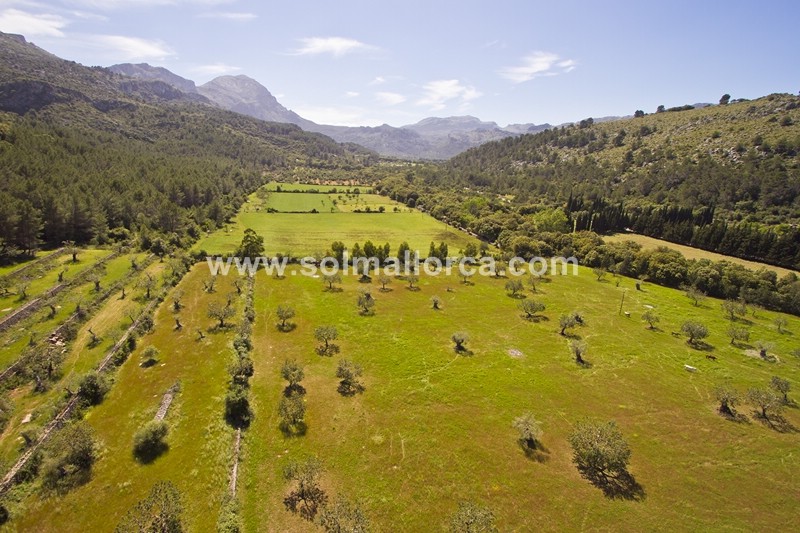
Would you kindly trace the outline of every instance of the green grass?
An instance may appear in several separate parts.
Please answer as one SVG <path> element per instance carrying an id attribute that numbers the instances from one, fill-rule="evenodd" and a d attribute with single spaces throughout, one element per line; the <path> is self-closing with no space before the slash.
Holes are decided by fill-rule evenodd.
<path id="1" fill-rule="evenodd" d="M 412 212 L 412 210 L 404 205 L 394 201 L 384 196 L 373 194 L 346 195 L 342 194 L 330 194 L 331 199 L 336 200 L 338 209 L 343 212 L 353 212 L 357 210 L 364 211 L 368 208 L 372 211 L 378 211 L 382 206 L 386 212 L 390 212 L 394 213 L 396 209 L 403 212 Z"/>
<path id="2" fill-rule="evenodd" d="M 280 212 L 312 212 L 315 208 L 317 212 L 334 212 L 337 210 L 327 194 L 305 194 L 293 193 L 271 192 L 264 203 L 264 207 L 274 209 Z"/>
<path id="3" fill-rule="evenodd" d="M 603 237 L 603 239 L 609 242 L 617 242 L 632 241 L 641 245 L 643 249 L 653 249 L 664 246 L 679 251 L 682 255 L 688 259 L 708 259 L 714 261 L 727 261 L 733 263 L 742 265 L 753 270 L 763 269 L 775 271 L 780 278 L 795 271 L 780 267 L 738 258 L 683 245 L 677 244 L 643 235 L 628 233 L 621 233 Z"/>
<path id="4" fill-rule="evenodd" d="M 250 227 L 265 238 L 266 254 L 287 253 L 298 256 L 327 251 L 334 240 L 340 240 L 350 247 L 355 243 L 363 244 L 367 239 L 376 244 L 390 243 L 392 251 L 396 252 L 400 242 L 407 241 L 413 250 L 418 249 L 423 256 L 427 255 L 430 242 L 447 242 L 453 254 L 475 239 L 417 211 L 397 213 L 329 213 L 309 214 L 267 213 L 250 210 L 239 214 L 231 225 L 201 240 L 195 247 L 213 255 L 233 253 L 240 243 L 245 229 Z"/>
<path id="5" fill-rule="evenodd" d="M 226 369 L 231 357 L 230 341 L 234 331 L 207 333 L 205 341 L 197 341 L 196 329 L 207 330 L 214 322 L 206 316 L 207 302 L 222 299 L 232 290 L 232 278 L 220 280 L 216 294 L 203 293 L 201 281 L 208 275 L 203 266 L 196 266 L 179 285 L 177 289 L 185 291 L 185 307 L 180 316 L 184 329 L 175 331 L 170 299 L 156 312 L 154 332 L 140 339 L 138 348 L 117 372 L 114 386 L 102 405 L 88 411 L 86 419 L 96 431 L 100 446 L 100 457 L 93 469 L 91 481 L 61 497 L 31 497 L 26 502 L 25 512 L 15 525 L 22 531 L 104 531 L 113 529 L 128 509 L 145 497 L 156 480 L 172 480 L 183 494 L 184 519 L 189 531 L 213 531 L 222 496 L 226 490 L 232 433 L 223 420 L 224 400 L 228 377 Z M 140 464 L 132 455 L 133 434 L 155 414 L 164 393 L 177 380 L 181 380 L 181 388 L 166 418 L 170 431 L 167 439 L 170 449 L 150 464 Z M 140 352 L 147 345 L 157 346 L 161 353 L 158 363 L 150 368 L 140 367 Z"/>
<path id="6" fill-rule="evenodd" d="M 521 319 L 516 300 L 505 295 L 503 279 L 478 278 L 474 286 L 463 286 L 454 278 L 422 278 L 420 292 L 408 291 L 400 280 L 385 294 L 372 287 L 378 304 L 375 317 L 358 316 L 354 303 L 361 284 L 347 277 L 341 293 L 325 293 L 319 279 L 289 275 L 283 281 L 260 276 L 256 285 L 257 318 L 254 338 L 256 373 L 252 381 L 256 419 L 245 437 L 243 510 L 248 531 L 307 530 L 304 523 L 284 510 L 281 500 L 287 489 L 279 473 L 289 459 L 317 454 L 329 469 L 323 481 L 330 492 L 361 501 L 377 530 L 438 530 L 462 498 L 486 503 L 494 510 L 501 530 L 526 530 L 533 524 L 549 530 L 766 529 L 790 522 L 796 510 L 789 495 L 797 490 L 798 463 L 785 459 L 796 450 L 798 435 L 778 433 L 753 419 L 748 425 L 726 421 L 714 412 L 713 387 L 728 381 L 740 389 L 765 384 L 776 373 L 797 383 L 799 360 L 789 355 L 800 329 L 798 318 L 790 318 L 790 334 L 780 335 L 772 325 L 773 313 L 761 313 L 751 321 L 752 338 L 773 340 L 782 363 L 772 364 L 748 356 L 723 336 L 727 325 L 716 300 L 695 309 L 680 292 L 647 284 L 639 293 L 628 278 L 619 285 L 598 282 L 587 272 L 577 277 L 556 277 L 533 296 L 547 303 L 546 320 L 536 325 Z M 644 501 L 609 500 L 580 476 L 572 463 L 567 438 L 573 424 L 585 416 L 616 420 L 634 451 L 630 469 L 647 492 Z M 309 432 L 302 438 L 285 438 L 279 430 L 276 412 L 282 386 L 280 367 L 285 358 L 295 358 L 305 364 Z M 548 459 L 543 464 L 527 459 L 516 444 L 511 420 L 529 409 L 543 422 Z M 572 362 L 565 339 L 558 334 L 558 315 L 576 309 L 584 311 L 588 325 L 574 331 L 588 343 L 591 369 L 580 368 Z M 350 358 L 365 367 L 365 394 L 347 399 L 336 393 L 335 370 L 338 358 Z M 709 325 L 716 363 L 671 334 L 687 318 L 699 318 Z M 313 328 L 324 323 L 339 328 L 341 353 L 332 359 L 314 354 Z M 296 329 L 288 334 L 276 331 L 275 307 L 288 303 L 297 308 Z M 458 329 L 469 332 L 472 357 L 457 356 L 448 337 Z M 648 331 L 639 317 L 648 304 L 662 316 L 661 331 Z M 432 310 L 428 299 L 435 294 L 444 300 L 441 312 Z M 616 312 L 624 290 L 630 319 Z M 797 409 L 788 409 L 786 418 L 800 427 Z M 522 359 L 509 357 L 509 349 L 523 352 Z M 698 373 L 685 372 L 684 363 L 698 367 Z"/>
<path id="7" fill-rule="evenodd" d="M 367 193 L 372 192 L 372 188 L 360 185 L 328 185 L 318 184 L 277 182 L 273 181 L 263 187 L 268 191 L 276 191 L 279 186 L 282 191 L 304 191 L 315 190 L 321 193 L 328 193 L 335 190 L 339 193 L 343 193 L 348 190 L 352 191 L 358 188 L 360 193 Z"/>

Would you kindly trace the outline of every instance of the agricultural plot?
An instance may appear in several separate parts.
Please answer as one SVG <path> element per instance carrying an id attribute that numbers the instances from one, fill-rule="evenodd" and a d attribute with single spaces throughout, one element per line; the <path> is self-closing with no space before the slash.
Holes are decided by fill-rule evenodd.
<path id="1" fill-rule="evenodd" d="M 114 385 L 102 404 L 89 410 L 85 418 L 95 431 L 101 448 L 100 458 L 93 467 L 91 481 L 62 496 L 45 498 L 31 497 L 25 501 L 25 511 L 16 524 L 20 530 L 51 531 L 100 531 L 112 529 L 135 503 L 145 497 L 156 480 L 172 480 L 183 494 L 185 523 L 191 531 L 214 531 L 221 500 L 227 488 L 232 431 L 224 422 L 224 398 L 228 375 L 226 369 L 231 359 L 230 341 L 234 331 L 213 329 L 214 320 L 205 316 L 209 301 L 224 300 L 233 289 L 232 279 L 220 280 L 213 295 L 202 291 L 202 282 L 209 276 L 203 265 L 197 265 L 169 295 L 154 317 L 154 331 L 138 340 L 138 348 L 117 371 Z M 156 414 L 164 394 L 177 382 L 180 387 L 164 419 L 170 428 L 166 440 L 168 449 L 148 463 L 137 460 L 132 451 L 134 433 Z M 147 346 L 157 347 L 159 353 L 154 364 L 144 364 L 143 353 Z M 180 290 L 184 307 L 178 314 L 173 311 L 171 299 Z M 179 330 L 175 328 L 176 315 L 184 326 Z M 204 339 L 198 340 L 198 330 L 204 331 Z"/>
<path id="2" fill-rule="evenodd" d="M 408 242 L 412 250 L 419 250 L 422 255 L 426 255 L 431 241 L 446 242 L 453 254 L 471 242 L 478 244 L 477 240 L 427 215 L 377 195 L 367 194 L 358 195 L 283 193 L 272 192 L 267 195 L 265 200 L 257 193 L 251 196 L 247 205 L 225 229 L 213 233 L 195 245 L 195 250 L 203 250 L 211 255 L 233 254 L 239 244 L 246 228 L 251 228 L 265 239 L 266 254 L 286 254 L 302 256 L 326 252 L 333 240 L 340 240 L 349 247 L 370 239 L 375 244 L 389 243 L 394 252 L 403 240 Z M 307 212 L 314 206 L 331 205 L 337 212 L 319 210 L 317 214 L 269 213 L 265 210 L 271 203 L 285 211 L 293 211 L 289 207 L 304 207 Z M 385 212 L 378 212 L 383 206 Z M 365 212 L 368 206 L 371 212 Z"/>
<path id="3" fill-rule="evenodd" d="M 457 277 L 422 277 L 416 291 L 397 278 L 384 293 L 375 282 L 370 287 L 376 301 L 374 316 L 360 316 L 355 301 L 362 284 L 345 276 L 341 292 L 326 292 L 320 279 L 289 274 L 285 279 L 272 279 L 260 272 L 256 286 L 255 375 L 252 381 L 254 422 L 245 434 L 242 500 L 246 531 L 315 531 L 314 527 L 286 510 L 282 502 L 288 488 L 281 471 L 288 462 L 316 455 L 327 468 L 321 483 L 331 496 L 360 502 L 376 530 L 439 530 L 462 499 L 482 503 L 494 510 L 501 531 L 526 530 L 533 524 L 545 530 L 609 529 L 622 530 L 681 529 L 770 529 L 793 520 L 800 464 L 788 459 L 796 452 L 800 415 L 794 407 L 785 410 L 785 430 L 778 431 L 755 417 L 749 404 L 738 408 L 749 422 L 735 423 L 718 415 L 714 387 L 725 383 L 740 390 L 767 385 L 774 374 L 795 381 L 800 368 L 794 335 L 776 331 L 773 313 L 760 312 L 739 322 L 751 330 L 751 338 L 772 342 L 778 363 L 754 357 L 752 346 L 732 346 L 725 333 L 729 325 L 716 300 L 695 308 L 681 292 L 650 285 L 637 292 L 631 279 L 599 283 L 589 271 L 578 276 L 555 277 L 524 296 L 547 304 L 540 321 L 523 320 L 518 299 L 506 295 L 504 278 L 473 278 L 474 285 L 462 285 Z M 576 422 L 584 418 L 616 421 L 632 449 L 631 472 L 641 487 L 631 498 L 609 498 L 578 474 L 567 439 Z M 285 383 L 279 373 L 284 360 L 293 358 L 305 366 L 306 435 L 286 437 L 279 428 L 278 406 Z M 533 411 L 543 428 L 541 456 L 529 459 L 520 447 L 511 421 L 527 411 Z M 559 334 L 559 315 L 579 309 L 587 323 L 571 332 L 587 345 L 586 366 L 576 364 L 568 346 L 570 339 Z M 336 370 L 339 359 L 349 359 L 363 366 L 365 391 L 350 398 L 338 393 Z M 315 354 L 314 328 L 332 324 L 338 329 L 340 352 L 331 358 Z M 678 332 L 686 319 L 702 320 L 711 332 L 705 351 L 690 347 Z M 292 332 L 278 331 L 276 307 L 289 304 L 297 311 Z M 455 353 L 450 336 L 459 330 L 469 332 L 468 356 Z M 662 319 L 652 331 L 640 316 L 651 309 Z M 798 331 L 800 321 L 791 317 L 784 331 Z M 431 297 L 441 298 L 441 310 L 432 310 Z"/>
<path id="4" fill-rule="evenodd" d="M 371 193 L 373 188 L 360 185 L 333 185 L 298 183 L 292 183 L 276 182 L 274 181 L 267 184 L 262 188 L 268 191 L 283 191 L 296 192 L 294 191 L 305 192 L 334 193 L 341 194 L 358 190 L 359 193 Z"/>
<path id="5" fill-rule="evenodd" d="M 314 194 L 270 192 L 263 204 L 264 209 L 273 209 L 279 212 L 289 213 L 334 212 L 338 210 L 327 194 Z"/>

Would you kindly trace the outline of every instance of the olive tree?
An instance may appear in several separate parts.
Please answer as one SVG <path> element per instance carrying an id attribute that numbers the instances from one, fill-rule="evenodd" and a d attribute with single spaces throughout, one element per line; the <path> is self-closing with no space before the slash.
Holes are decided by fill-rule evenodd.
<path id="1" fill-rule="evenodd" d="M 460 502 L 457 511 L 451 516 L 449 532 L 454 533 L 496 533 L 499 531 L 495 524 L 495 518 L 493 512 L 487 507 L 470 502 Z"/>
<path id="2" fill-rule="evenodd" d="M 171 481 L 157 481 L 146 498 L 140 501 L 125 514 L 121 522 L 117 525 L 115 533 L 135 533 L 148 532 L 171 533 L 181 533 L 184 529 L 181 516 L 182 512 L 181 497 L 179 491 Z"/>
<path id="3" fill-rule="evenodd" d="M 704 292 L 693 286 L 684 286 L 683 288 L 685 296 L 691 300 L 692 300 L 695 306 L 699 306 L 706 298 L 706 294 Z"/>
<path id="4" fill-rule="evenodd" d="M 387 285 L 391 284 L 392 280 L 392 277 L 386 274 L 380 274 L 378 277 L 378 281 L 381 285 L 381 289 L 380 290 L 384 292 L 388 291 L 387 286 Z"/>
<path id="5" fill-rule="evenodd" d="M 783 396 L 783 404 L 789 404 L 788 393 L 791 389 L 791 385 L 789 381 L 778 376 L 772 376 L 770 383 L 771 388 L 777 393 Z"/>
<path id="6" fill-rule="evenodd" d="M 334 284 L 342 284 L 342 277 L 340 273 L 336 272 L 337 273 L 323 275 L 323 281 L 327 286 L 327 291 L 335 291 Z"/>
<path id="7" fill-rule="evenodd" d="M 718 410 L 720 414 L 731 417 L 735 417 L 736 413 L 735 408 L 741 399 L 739 392 L 734 388 L 727 386 L 720 386 L 715 389 L 715 396 L 719 404 Z"/>
<path id="8" fill-rule="evenodd" d="M 681 327 L 681 331 L 688 336 L 688 343 L 691 345 L 697 345 L 701 341 L 707 337 L 709 333 L 707 327 L 702 323 L 695 321 L 685 321 Z"/>
<path id="9" fill-rule="evenodd" d="M 359 380 L 363 372 L 362 366 L 345 359 L 341 359 L 338 364 L 336 373 L 336 377 L 341 380 L 337 390 L 344 396 L 351 396 L 357 393 L 363 392 L 365 387 Z"/>
<path id="10" fill-rule="evenodd" d="M 523 282 L 518 279 L 509 279 L 505 284 L 505 289 L 508 294 L 512 297 L 516 297 L 524 288 Z"/>
<path id="11" fill-rule="evenodd" d="M 573 461 L 581 473 L 587 477 L 600 479 L 617 478 L 627 473 L 627 469 L 631 454 L 630 448 L 613 420 L 605 423 L 589 421 L 583 421 L 576 424 L 575 429 L 568 438 L 573 450 Z"/>
<path id="12" fill-rule="evenodd" d="M 357 306 L 361 315 L 369 315 L 374 313 L 375 300 L 372 296 L 369 290 L 361 289 L 357 298 Z"/>
<path id="13" fill-rule="evenodd" d="M 209 318 L 215 319 L 219 321 L 218 328 L 225 328 L 226 326 L 225 320 L 234 316 L 236 310 L 230 305 L 224 305 L 216 300 L 209 303 L 207 313 Z"/>
<path id="14" fill-rule="evenodd" d="M 296 392 L 294 392 L 287 396 L 282 397 L 278 407 L 278 412 L 280 419 L 280 426 L 283 431 L 288 434 L 303 434 L 305 430 L 304 420 L 306 409 L 305 403 L 301 395 Z"/>
<path id="15" fill-rule="evenodd" d="M 369 530 L 369 522 L 362 508 L 357 504 L 352 504 L 345 499 L 339 498 L 332 504 L 323 506 L 319 514 L 318 523 L 326 533 L 367 533 Z"/>
<path id="16" fill-rule="evenodd" d="M 317 458 L 310 458 L 304 461 L 291 461 L 284 469 L 284 479 L 294 485 L 292 490 L 284 497 L 284 504 L 287 510 L 298 514 L 306 520 L 313 521 L 321 507 L 327 503 L 327 495 L 320 485 L 320 478 L 323 471 L 322 463 Z"/>
<path id="17" fill-rule="evenodd" d="M 456 352 L 463 352 L 467 350 L 466 345 L 469 339 L 469 335 L 465 332 L 456 332 L 451 336 L 451 340 L 452 340 L 455 346 L 454 347 Z"/>
<path id="18" fill-rule="evenodd" d="M 788 320 L 784 317 L 783 316 L 779 316 L 775 318 L 773 322 L 776 326 L 779 333 L 783 333 L 783 328 L 788 324 Z"/>
<path id="19" fill-rule="evenodd" d="M 782 398 L 772 390 L 765 388 L 752 388 L 748 390 L 747 397 L 750 403 L 760 409 L 760 414 L 763 419 L 769 421 L 770 412 L 779 412 L 783 404 Z"/>
<path id="20" fill-rule="evenodd" d="M 648 323 L 648 329 L 652 330 L 656 329 L 656 324 L 660 323 L 660 318 L 653 309 L 647 309 L 642 315 L 642 320 Z"/>
<path id="21" fill-rule="evenodd" d="M 338 332 L 335 326 L 331 326 L 320 326 L 315 329 L 314 334 L 317 341 L 318 341 L 324 344 L 317 348 L 317 353 L 321 355 L 331 355 L 334 353 L 338 352 L 338 346 L 331 342 L 338 338 Z"/>
<path id="22" fill-rule="evenodd" d="M 538 314 L 545 310 L 546 307 L 545 304 L 539 301 L 531 299 L 527 299 L 522 301 L 519 305 L 519 309 L 524 313 L 526 319 L 533 319 Z"/>
<path id="23" fill-rule="evenodd" d="M 575 327 L 578 323 L 575 314 L 562 314 L 559 318 L 560 333 L 562 336 L 566 335 L 566 330 Z"/>
<path id="24" fill-rule="evenodd" d="M 167 445 L 164 441 L 168 433 L 168 425 L 162 420 L 151 420 L 136 432 L 134 436 L 133 452 L 135 457 L 140 461 L 146 463 L 151 462 L 160 455 L 167 449 Z"/>
<path id="25" fill-rule="evenodd" d="M 291 330 L 293 325 L 290 323 L 288 321 L 295 316 L 295 310 L 291 307 L 287 305 L 278 305 L 276 312 L 277 317 L 279 321 L 278 328 L 281 331 L 287 331 Z"/>
<path id="26" fill-rule="evenodd" d="M 540 422 L 536 420 L 534 416 L 530 411 L 513 419 L 512 425 L 519 433 L 519 441 L 523 448 L 527 450 L 533 450 L 537 448 L 542 435 L 542 430 L 540 426 Z"/>
<path id="27" fill-rule="evenodd" d="M 296 360 L 287 360 L 282 364 L 281 373 L 282 378 L 288 382 L 288 385 L 285 389 L 285 393 L 290 396 L 294 391 L 302 395 L 306 390 L 299 384 L 304 378 L 304 371 L 303 366 L 299 364 Z"/>
<path id="28" fill-rule="evenodd" d="M 587 364 L 584 358 L 587 350 L 587 346 L 585 342 L 574 339 L 570 341 L 569 346 L 570 350 L 574 357 L 577 364 L 581 365 L 585 365 Z"/>
<path id="29" fill-rule="evenodd" d="M 748 329 L 743 327 L 738 327 L 732 324 L 727 330 L 727 334 L 731 341 L 730 340 L 731 345 L 735 345 L 739 342 L 747 342 L 749 339 L 750 333 Z"/>
<path id="30" fill-rule="evenodd" d="M 727 316 L 729 320 L 733 321 L 737 320 L 737 317 L 741 317 L 745 316 L 747 311 L 746 306 L 743 302 L 736 300 L 730 299 L 726 299 L 721 305 L 723 311 Z"/>

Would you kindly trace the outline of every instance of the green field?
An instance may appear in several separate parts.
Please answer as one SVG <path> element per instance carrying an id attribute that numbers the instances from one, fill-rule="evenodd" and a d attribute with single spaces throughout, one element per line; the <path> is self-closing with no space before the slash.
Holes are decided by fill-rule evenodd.
<path id="1" fill-rule="evenodd" d="M 679 251 L 682 255 L 688 259 L 708 259 L 714 261 L 727 261 L 733 263 L 742 265 L 753 270 L 757 270 L 762 268 L 775 271 L 780 278 L 793 271 L 785 268 L 747 260 L 721 254 L 670 242 L 643 235 L 628 233 L 621 233 L 603 237 L 603 239 L 609 242 L 617 242 L 632 241 L 641 245 L 643 249 L 654 249 L 663 246 Z"/>
<path id="2" fill-rule="evenodd" d="M 319 212 L 335 212 L 336 208 L 327 194 L 313 194 L 270 192 L 263 206 L 268 209 L 273 209 L 282 212 L 311 212 L 315 210 Z"/>
<path id="3" fill-rule="evenodd" d="M 419 250 L 422 256 L 426 256 L 431 241 L 448 243 L 451 254 L 477 240 L 421 212 L 409 209 L 386 198 L 376 195 L 342 195 L 345 200 L 339 207 L 342 211 L 363 210 L 368 204 L 374 212 L 381 206 L 385 207 L 385 213 L 321 212 L 314 214 L 282 213 L 267 213 L 264 203 L 280 206 L 282 211 L 309 210 L 314 206 L 322 206 L 329 196 L 320 194 L 280 193 L 272 192 L 265 201 L 257 194 L 251 195 L 248 203 L 231 224 L 199 241 L 194 248 L 198 250 L 203 250 L 212 255 L 221 255 L 233 253 L 240 242 L 246 228 L 251 228 L 264 238 L 267 255 L 280 253 L 301 256 L 327 252 L 333 241 L 340 240 L 350 247 L 370 239 L 375 244 L 389 243 L 394 253 L 401 242 L 407 241 L 412 250 Z M 308 209 L 289 209 L 288 206 L 303 207 Z M 337 199 L 339 195 L 331 194 L 330 201 Z M 394 206 L 403 211 L 394 213 Z"/>
<path id="4" fill-rule="evenodd" d="M 767 384 L 773 375 L 788 379 L 794 388 L 788 398 L 798 399 L 800 318 L 788 316 L 780 332 L 773 319 L 783 315 L 761 310 L 736 321 L 751 332 L 749 344 L 732 346 L 726 333 L 730 323 L 714 298 L 695 306 L 681 292 L 620 277 L 600 281 L 586 268 L 577 275 L 551 276 L 523 296 L 546 304 L 541 321 L 527 321 L 505 289 L 506 278 L 474 276 L 466 286 L 457 275 L 422 276 L 415 291 L 401 278 L 393 278 L 387 291 L 345 275 L 340 291 L 328 291 L 319 277 L 300 275 L 300 267 L 291 267 L 282 280 L 260 271 L 256 277 L 252 356 L 256 371 L 249 384 L 254 421 L 244 432 L 237 494 L 244 531 L 319 531 L 315 526 L 288 512 L 282 503 L 288 487 L 281 474 L 288 461 L 316 455 L 326 467 L 321 484 L 331 497 L 360 502 L 375 531 L 444 531 L 459 501 L 468 500 L 491 507 L 501 531 L 561 530 L 780 530 L 794 521 L 800 485 L 800 463 L 794 459 L 800 438 L 800 412 L 792 402 L 771 427 L 746 402 L 737 408 L 746 421 L 730 421 L 717 414 L 713 388 L 724 383 L 742 391 Z M 201 262 L 172 291 L 184 294 L 184 309 L 175 315 L 169 295 L 155 314 L 155 331 L 139 340 L 138 348 L 114 375 L 114 386 L 102 404 L 87 411 L 86 419 L 97 433 L 99 454 L 89 482 L 62 495 L 35 493 L 23 485 L 11 510 L 18 531 L 108 531 L 159 480 L 171 480 L 182 493 L 187 531 L 213 531 L 229 480 L 233 431 L 223 416 L 234 329 L 216 331 L 207 306 L 232 294 L 237 312 L 231 323 L 241 320 L 241 298 L 234 293 L 235 274 L 220 279 L 213 295 L 201 290 L 210 273 Z M 236 246 L 245 226 L 267 236 L 267 250 L 324 249 L 335 239 L 395 243 L 403 239 L 425 250 L 429 241 L 466 242 L 468 238 L 420 213 L 346 214 L 270 214 L 254 210 L 252 204 L 240 214 L 233 229 L 214 234 L 201 245 Z M 578 474 L 567 439 L 576 422 L 586 418 L 616 421 L 633 452 L 629 470 L 643 490 L 636 499 L 610 498 Z M 280 368 L 285 359 L 295 359 L 305 366 L 306 435 L 286 437 L 280 429 L 277 408 L 283 389 Z M 165 391 L 179 379 L 182 387 L 166 419 L 168 451 L 147 465 L 131 456 L 133 433 L 153 415 Z M 125 320 L 125 301 L 111 301 L 82 329 L 66 360 L 67 378 L 90 369 L 105 348 L 86 350 L 87 327 L 94 327 L 110 343 Z M 18 409 L 0 447 L 8 464 L 13 457 L 22 415 L 31 410 L 43 411 L 59 389 L 39 397 L 26 389 L 15 392 Z M 510 422 L 528 410 L 541 421 L 543 450 L 537 461 L 524 455 Z M 577 366 L 559 329 L 559 315 L 578 309 L 587 323 L 572 330 L 587 346 L 588 367 Z M 351 398 L 337 393 L 336 365 L 345 357 L 363 366 L 365 391 Z M 341 353 L 330 358 L 316 355 L 315 327 L 336 325 Z M 678 331 L 687 319 L 701 320 L 710 331 L 705 350 L 692 348 Z M 360 316 L 356 306 L 358 292 L 368 286 L 377 301 L 374 316 Z M 276 306 L 291 305 L 297 312 L 291 332 L 277 330 Z M 457 330 L 469 333 L 469 356 L 455 353 L 450 337 Z M 141 350 L 150 344 L 161 350 L 157 365 L 141 367 Z M 651 308 L 662 318 L 656 330 L 650 330 L 640 317 Z M 758 341 L 770 342 L 774 363 L 759 358 L 755 348 Z M 440 227 L 442 233 L 413 236 L 415 229 Z M 108 269 L 116 274 L 124 262 L 120 257 Z M 442 300 L 441 310 L 431 309 L 434 295 Z M 184 328 L 174 329 L 177 315 Z"/>
<path id="5" fill-rule="evenodd" d="M 352 192 L 356 189 L 361 193 L 371 193 L 373 188 L 356 184 L 348 185 L 344 185 L 340 184 L 336 185 L 314 184 L 304 183 L 289 183 L 272 181 L 263 187 L 266 191 L 277 191 L 278 187 L 283 191 L 318 191 L 321 193 L 328 193 L 332 191 L 336 191 L 343 194 L 348 190 Z"/>

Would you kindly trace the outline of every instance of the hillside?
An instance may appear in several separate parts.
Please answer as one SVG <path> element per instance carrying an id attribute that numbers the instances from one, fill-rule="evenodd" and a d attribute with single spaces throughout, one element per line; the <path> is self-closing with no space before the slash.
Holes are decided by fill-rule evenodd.
<path id="1" fill-rule="evenodd" d="M 150 230 L 171 235 L 172 245 L 180 245 L 184 239 L 196 239 L 203 230 L 212 229 L 231 216 L 250 191 L 269 180 L 265 173 L 302 165 L 333 169 L 359 165 L 370 154 L 349 149 L 322 135 L 304 132 L 296 126 L 264 122 L 205 104 L 203 96 L 181 92 L 165 82 L 130 78 L 102 68 L 89 68 L 56 57 L 16 36 L 0 34 L 0 170 L 0 250 L 5 255 L 33 250 L 39 242 L 56 246 L 64 240 L 101 243 L 126 237 L 128 230 Z"/>

